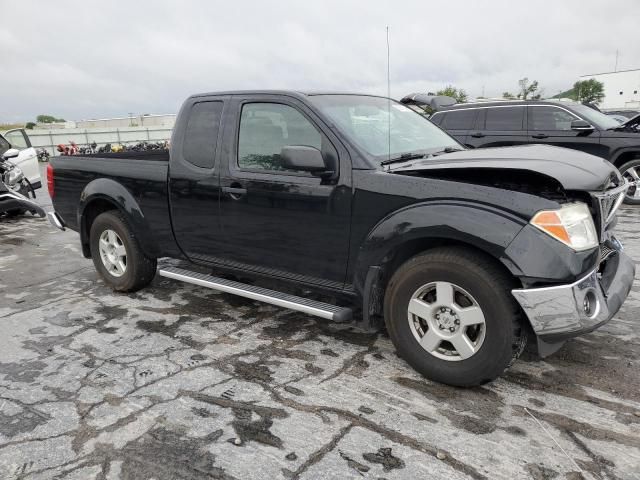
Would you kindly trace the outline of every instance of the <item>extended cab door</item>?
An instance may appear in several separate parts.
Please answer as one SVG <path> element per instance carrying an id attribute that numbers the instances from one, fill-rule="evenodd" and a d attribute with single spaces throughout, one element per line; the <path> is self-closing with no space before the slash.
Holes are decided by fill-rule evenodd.
<path id="1" fill-rule="evenodd" d="M 222 256 L 222 260 L 242 268 L 270 275 L 333 288 L 342 288 L 345 280 L 349 246 L 351 205 L 351 167 L 347 152 L 334 134 L 303 102 L 292 97 L 276 95 L 234 96 L 232 107 L 236 117 L 235 121 L 227 123 L 225 131 L 225 149 L 220 181 L 221 186 L 220 211 L 226 246 L 224 251 L 216 254 Z M 320 150 L 328 170 L 335 172 L 332 176 L 321 178 L 310 173 L 289 170 L 281 164 L 280 154 L 283 147 L 293 145 L 311 146 Z"/>
<path id="2" fill-rule="evenodd" d="M 219 218 L 219 165 L 218 158 L 220 154 L 219 142 L 221 135 L 222 117 L 227 108 L 229 97 L 214 97 L 193 97 L 183 105 L 178 118 L 185 120 L 179 121 L 173 131 L 169 173 L 169 188 L 171 212 L 171 220 L 175 238 L 182 251 L 193 261 L 206 261 L 209 255 L 224 244 Z"/>
<path id="3" fill-rule="evenodd" d="M 600 144 L 600 134 L 598 130 L 586 131 L 575 131 L 571 129 L 571 122 L 581 118 L 565 109 L 558 106 L 548 105 L 529 105 L 528 110 L 528 126 L 530 143 L 539 143 L 580 150 L 595 155 L 602 156 L 606 155 Z"/>
<path id="4" fill-rule="evenodd" d="M 471 130 L 467 138 L 467 145 L 474 147 L 493 147 L 517 145 L 522 145 L 528 143 L 525 118 L 526 110 L 524 105 L 504 106 L 500 106 L 484 107 L 480 109 L 477 119 L 477 127 Z"/>

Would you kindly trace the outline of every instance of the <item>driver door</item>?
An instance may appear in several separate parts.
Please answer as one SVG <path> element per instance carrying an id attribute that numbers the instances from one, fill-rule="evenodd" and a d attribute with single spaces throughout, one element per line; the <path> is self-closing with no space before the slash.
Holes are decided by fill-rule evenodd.
<path id="1" fill-rule="evenodd" d="M 234 97 L 232 109 L 236 115 L 236 122 L 229 121 L 225 133 L 225 144 L 232 147 L 222 154 L 220 183 L 220 219 L 227 246 L 223 253 L 224 261 L 273 276 L 340 289 L 344 286 L 349 248 L 351 209 L 351 168 L 346 151 L 337 138 L 303 103 L 289 97 L 272 95 Z M 280 152 L 284 146 L 303 145 L 318 148 L 335 173 L 332 179 L 323 179 L 306 172 L 287 170 L 280 161 Z"/>

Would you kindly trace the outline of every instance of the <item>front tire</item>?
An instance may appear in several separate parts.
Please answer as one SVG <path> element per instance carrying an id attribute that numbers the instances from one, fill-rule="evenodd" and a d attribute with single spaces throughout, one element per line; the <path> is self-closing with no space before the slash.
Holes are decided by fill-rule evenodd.
<path id="1" fill-rule="evenodd" d="M 156 259 L 145 256 L 137 240 L 122 213 L 116 210 L 101 213 L 91 225 L 90 236 L 90 249 L 94 265 L 99 274 L 112 289 L 122 292 L 131 292 L 139 290 L 149 284 L 155 276 L 157 265 Z"/>
<path id="2" fill-rule="evenodd" d="M 463 248 L 449 247 L 434 249 L 411 258 L 394 273 L 386 289 L 384 310 L 386 326 L 400 356 L 427 378 L 453 386 L 475 386 L 493 380 L 515 361 L 525 347 L 526 335 L 519 322 L 519 309 L 510 292 L 512 280 L 493 259 Z"/>
<path id="3" fill-rule="evenodd" d="M 625 204 L 634 205 L 640 205 L 640 158 L 637 158 L 624 164 L 619 168 L 620 172 L 624 178 L 631 182 L 638 182 L 638 185 L 631 186 L 627 192 L 624 201 Z"/>

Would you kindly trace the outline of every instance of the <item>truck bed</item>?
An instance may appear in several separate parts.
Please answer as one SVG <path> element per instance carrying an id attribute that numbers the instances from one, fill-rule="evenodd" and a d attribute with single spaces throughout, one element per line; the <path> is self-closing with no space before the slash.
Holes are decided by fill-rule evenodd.
<path id="1" fill-rule="evenodd" d="M 104 153 L 88 155 L 59 156 L 51 159 L 54 175 L 56 210 L 68 228 L 79 231 L 80 227 L 78 219 L 83 207 L 83 199 L 91 195 L 94 190 L 104 192 L 106 188 L 115 197 L 130 198 L 140 207 L 140 213 L 135 213 L 138 218 L 148 226 L 150 234 L 160 246 L 166 242 L 174 246 L 169 213 L 168 187 L 167 182 L 169 159 L 169 151 L 145 151 L 137 152 Z"/>

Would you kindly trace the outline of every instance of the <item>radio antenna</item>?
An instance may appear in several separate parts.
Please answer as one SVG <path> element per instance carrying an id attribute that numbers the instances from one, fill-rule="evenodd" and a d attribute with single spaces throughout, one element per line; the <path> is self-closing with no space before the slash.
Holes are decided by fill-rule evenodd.
<path id="1" fill-rule="evenodd" d="M 387 87 L 388 109 L 388 160 L 392 159 L 391 158 L 391 117 L 390 110 L 391 106 L 390 91 L 390 55 L 389 32 L 389 26 L 386 26 L 386 34 L 387 56 Z"/>

